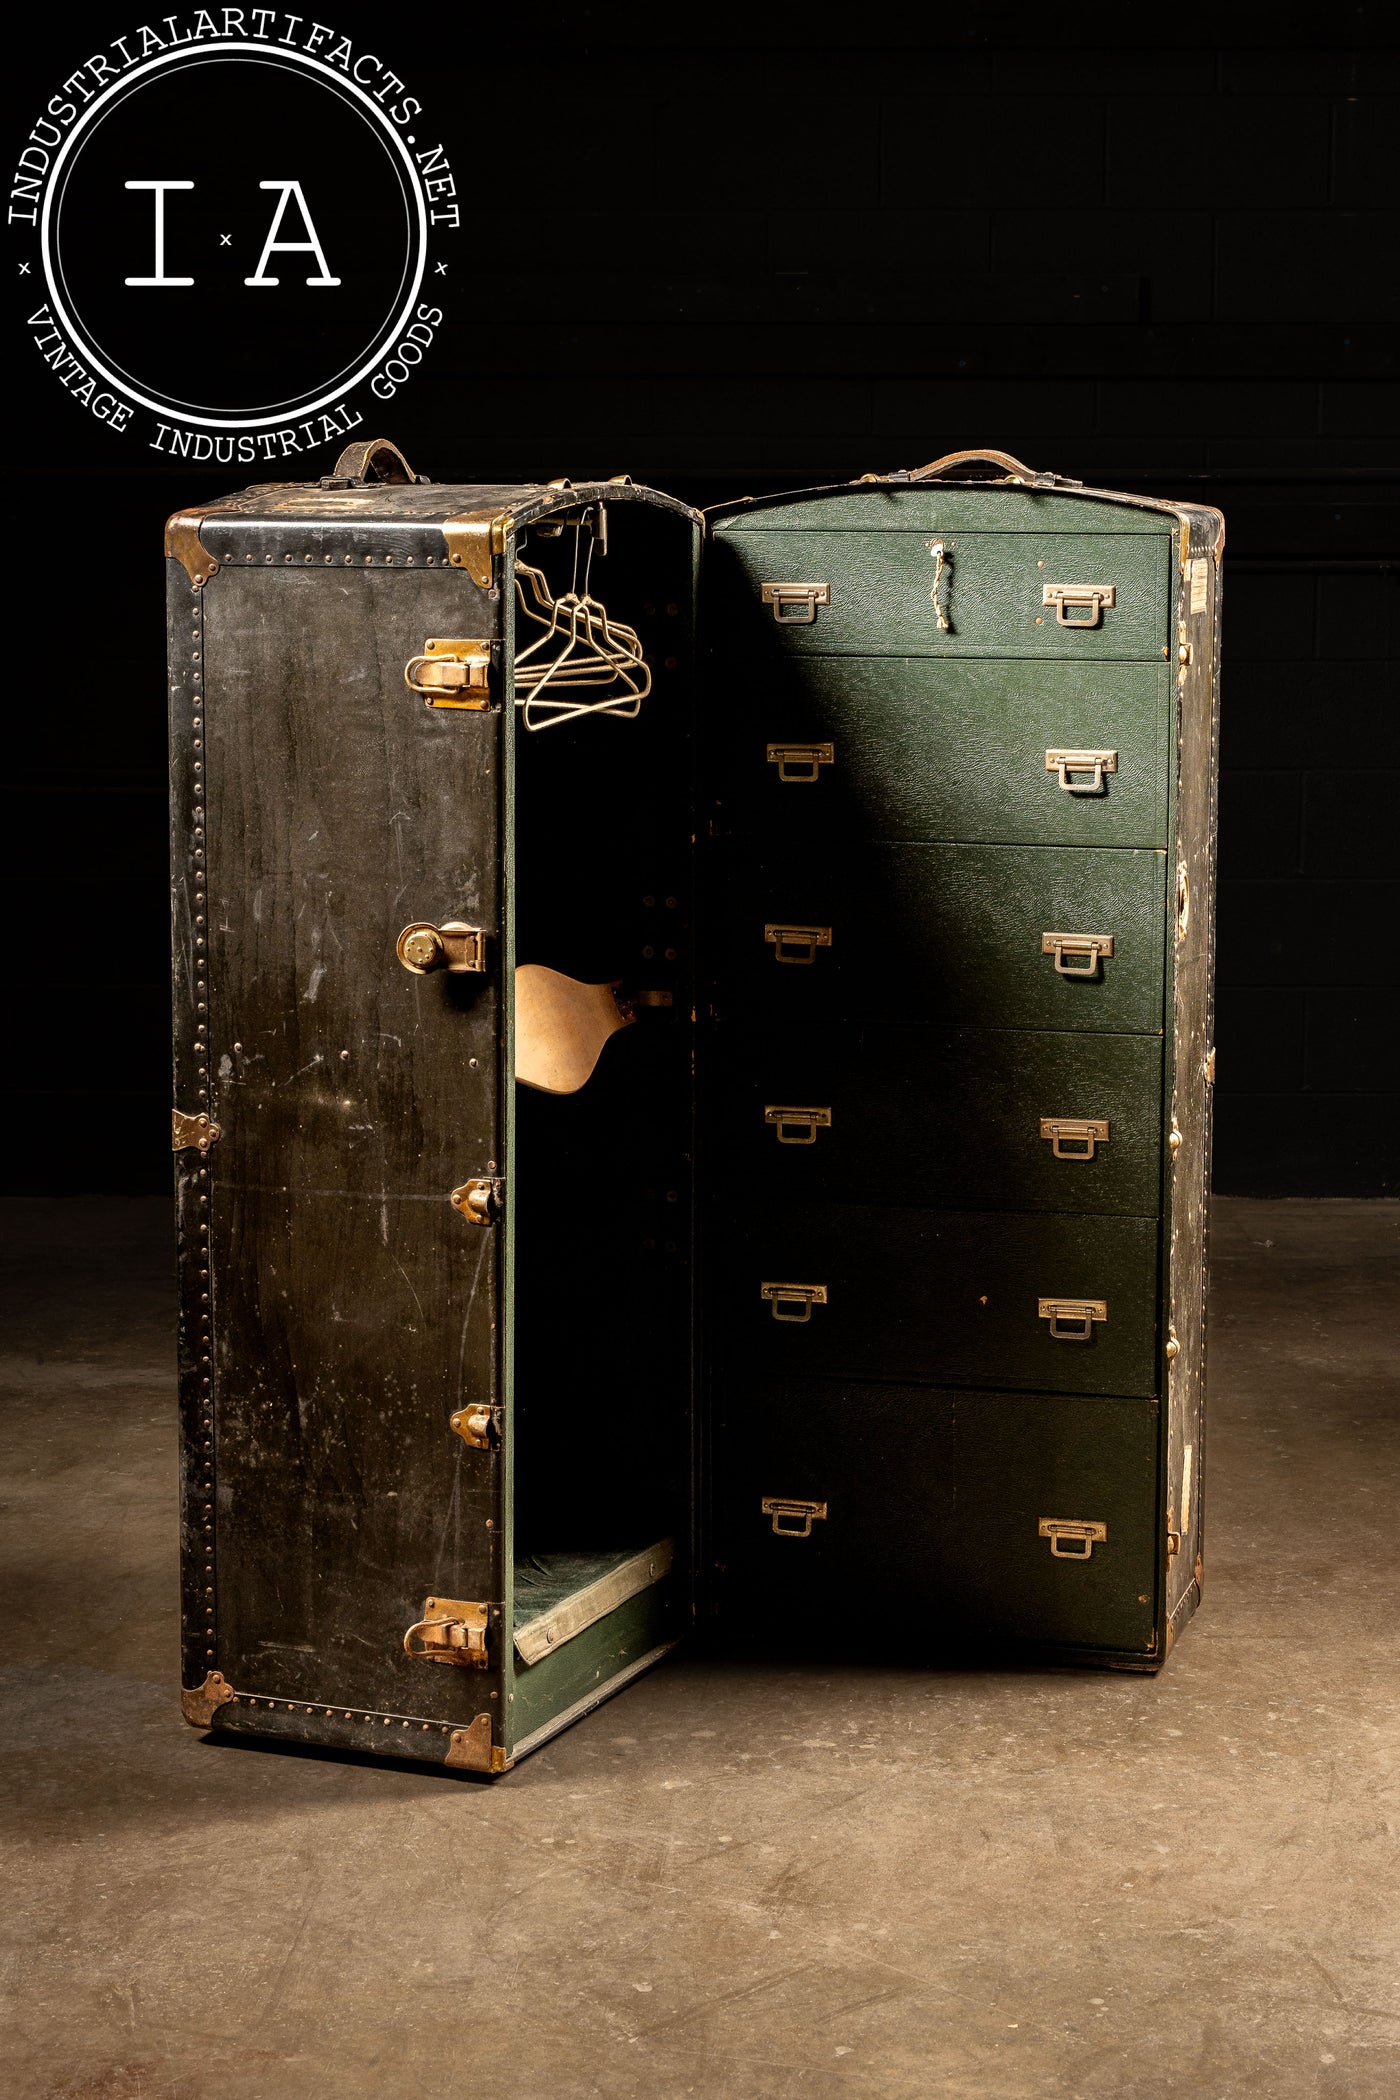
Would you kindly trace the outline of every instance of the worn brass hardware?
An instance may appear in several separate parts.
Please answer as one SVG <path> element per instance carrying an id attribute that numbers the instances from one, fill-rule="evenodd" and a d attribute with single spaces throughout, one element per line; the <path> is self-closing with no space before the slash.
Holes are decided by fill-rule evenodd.
<path id="1" fill-rule="evenodd" d="M 1118 754 L 1116 750 L 1052 749 L 1045 753 L 1045 769 L 1058 775 L 1060 787 L 1067 792 L 1080 795 L 1098 795 L 1106 792 L 1106 775 L 1118 772 Z M 1071 777 L 1091 775 L 1088 780 Z"/>
<path id="2" fill-rule="evenodd" d="M 1110 1141 L 1110 1124 L 1106 1119 L 1079 1119 L 1059 1117 L 1040 1119 L 1039 1130 L 1040 1138 L 1051 1142 L 1053 1156 L 1058 1159 L 1075 1160 L 1091 1160 L 1095 1155 L 1096 1145 Z"/>
<path id="3" fill-rule="evenodd" d="M 779 1537 L 801 1538 L 810 1537 L 812 1522 L 827 1519 L 827 1502 L 801 1498 L 765 1496 L 761 1498 L 761 1513 L 770 1518 L 772 1532 Z"/>
<path id="4" fill-rule="evenodd" d="M 1174 1527 L 1174 1511 L 1168 1508 L 1166 1530 L 1166 1555 L 1169 1560 L 1180 1552 L 1182 1541 L 1182 1531 Z"/>
<path id="5" fill-rule="evenodd" d="M 199 534 L 205 511 L 183 511 L 170 517 L 165 525 L 164 546 L 165 554 L 180 561 L 195 588 L 200 589 L 218 570 L 219 564 L 203 547 Z"/>
<path id="6" fill-rule="evenodd" d="M 1042 954 L 1053 954 L 1056 973 L 1071 977 L 1093 979 L 1099 974 L 1099 963 L 1102 958 L 1112 958 L 1114 951 L 1114 935 L 1090 935 L 1048 931 L 1042 935 Z M 1083 958 L 1072 962 L 1065 958 Z"/>
<path id="7" fill-rule="evenodd" d="M 1175 1362 L 1180 1353 L 1180 1344 L 1174 1326 L 1169 1326 L 1168 1337 L 1164 1350 L 1166 1360 L 1169 1364 Z"/>
<path id="8" fill-rule="evenodd" d="M 172 1150 L 196 1149 L 205 1155 L 221 1136 L 221 1127 L 205 1113 L 190 1115 L 176 1109 L 172 1109 Z"/>
<path id="9" fill-rule="evenodd" d="M 405 666 L 404 678 L 410 689 L 423 697 L 426 706 L 437 708 L 487 712 L 491 705 L 489 682 L 491 647 L 489 640 L 429 638 L 422 653 L 411 658 Z"/>
<path id="10" fill-rule="evenodd" d="M 812 1306 L 828 1304 L 828 1287 L 822 1284 L 810 1285 L 791 1283 L 763 1282 L 760 1287 L 761 1299 L 771 1304 L 773 1319 L 790 1324 L 804 1324 L 810 1321 Z M 796 1310 L 784 1311 L 783 1306 L 797 1307 Z"/>
<path id="11" fill-rule="evenodd" d="M 1038 1536 L 1049 1539 L 1051 1554 L 1055 1557 L 1085 1560 L 1091 1558 L 1094 1544 L 1107 1542 L 1106 1525 L 1095 1521 L 1041 1518 L 1038 1527 Z"/>
<path id="12" fill-rule="evenodd" d="M 476 1404 L 452 1413 L 448 1425 L 471 1448 L 487 1450 L 491 1448 L 494 1440 L 494 1415 L 492 1407 L 486 1404 Z"/>
<path id="13" fill-rule="evenodd" d="M 485 1603 L 430 1597 L 425 1600 L 422 1619 L 408 1629 L 403 1638 L 404 1651 L 411 1657 L 428 1661 L 475 1668 L 488 1668 L 488 1607 Z"/>
<path id="14" fill-rule="evenodd" d="M 1101 626 L 1103 610 L 1115 608 L 1116 586 L 1046 583 L 1043 588 L 1042 604 L 1055 607 L 1058 624 L 1085 629 Z"/>
<path id="15" fill-rule="evenodd" d="M 774 620 L 779 624 L 812 624 L 816 618 L 816 607 L 830 605 L 830 585 L 826 583 L 770 582 L 760 584 L 761 602 L 771 607 Z"/>
<path id="16" fill-rule="evenodd" d="M 196 1687 L 181 1687 L 180 1704 L 183 1717 L 194 1727 L 209 1728 L 217 1709 L 238 1696 L 220 1671 L 209 1671 L 202 1684 Z"/>
<path id="17" fill-rule="evenodd" d="M 765 941 L 775 947 L 775 960 L 780 963 L 802 965 L 814 963 L 817 949 L 832 946 L 832 929 L 828 927 L 791 926 L 767 923 L 764 930 Z"/>
<path id="18" fill-rule="evenodd" d="M 1190 891 L 1189 874 L 1187 865 L 1183 862 L 1178 864 L 1177 877 L 1176 936 L 1178 943 L 1184 940 L 1188 930 L 1190 918 Z"/>
<path id="19" fill-rule="evenodd" d="M 449 1202 L 469 1221 L 482 1226 L 488 1226 L 494 1223 L 499 1210 L 499 1183 L 490 1177 L 477 1177 L 450 1191 Z"/>
<path id="20" fill-rule="evenodd" d="M 766 748 L 767 761 L 777 765 L 779 781 L 789 784 L 810 784 L 818 781 L 820 766 L 834 763 L 834 743 L 788 744 L 769 742 Z"/>
<path id="21" fill-rule="evenodd" d="M 505 1749 L 492 1743 L 492 1720 L 489 1711 L 477 1715 L 467 1728 L 452 1729 L 443 1762 L 445 1767 L 482 1772 L 499 1772 L 508 1769 Z"/>
<path id="22" fill-rule="evenodd" d="M 668 1537 L 633 1555 L 598 1578 L 568 1595 L 553 1607 L 517 1626 L 514 1636 L 514 1648 L 526 1665 L 534 1664 L 648 1588 L 664 1580 L 673 1569 L 675 1541 Z"/>
<path id="23" fill-rule="evenodd" d="M 493 557 L 505 554 L 511 522 L 511 512 L 485 509 L 459 514 L 443 521 L 442 530 L 450 563 L 465 567 L 473 582 L 484 591 L 491 589 Z"/>
<path id="24" fill-rule="evenodd" d="M 487 932 L 456 921 L 449 921 L 437 926 L 429 922 L 413 922 L 399 934 L 395 951 L 402 965 L 413 974 L 427 974 L 440 968 L 454 974 L 485 972 Z"/>
<path id="25" fill-rule="evenodd" d="M 1038 1302 L 1038 1317 L 1048 1321 L 1050 1334 L 1053 1339 L 1071 1342 L 1090 1342 L 1095 1322 L 1107 1322 L 1108 1310 L 1106 1301 L 1093 1301 L 1070 1298 L 1040 1298 Z"/>
<path id="26" fill-rule="evenodd" d="M 830 1128 L 833 1115 L 829 1107 L 802 1108 L 767 1105 L 764 1111 L 764 1122 L 776 1127 L 778 1143 L 790 1145 L 809 1145 L 814 1144 L 818 1128 Z"/>
<path id="27" fill-rule="evenodd" d="M 1174 1163 L 1184 1141 L 1183 1135 L 1174 1117 L 1173 1117 L 1168 1138 L 1169 1149 L 1171 1157 Z"/>

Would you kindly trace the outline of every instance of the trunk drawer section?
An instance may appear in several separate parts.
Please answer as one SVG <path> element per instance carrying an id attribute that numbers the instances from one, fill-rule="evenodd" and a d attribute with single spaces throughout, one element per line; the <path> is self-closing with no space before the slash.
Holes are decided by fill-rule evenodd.
<path id="1" fill-rule="evenodd" d="M 721 526 L 713 540 L 713 569 L 719 600 L 711 633 L 722 637 L 720 663 L 749 662 L 765 648 L 807 655 L 837 654 L 983 658 L 1044 657 L 1089 664 L 1116 660 L 1163 661 L 1169 652 L 1171 536 L 1165 520 L 1161 533 L 1086 533 L 875 531 L 753 531 Z M 931 548 L 939 538 L 945 546 L 947 631 L 939 627 L 933 594 L 937 564 Z M 812 599 L 777 595 L 776 586 L 814 586 Z M 1046 591 L 1068 594 L 1048 603 Z"/>
<path id="2" fill-rule="evenodd" d="M 1165 664 L 1123 664 L 1092 668 L 1060 663 L 984 663 L 889 657 L 801 658 L 774 662 L 759 675 L 723 687 L 720 752 L 708 780 L 717 832 L 750 831 L 771 839 L 934 840 L 1000 844 L 1163 847 L 1166 843 L 1168 769 L 1174 720 L 1172 675 Z M 1063 782 L 1060 758 L 1103 756 L 1102 767 L 1064 765 Z"/>
<path id="3" fill-rule="evenodd" d="M 1160 1037 L 847 1024 L 771 1029 L 722 1024 L 713 1033 L 706 1097 L 711 1170 L 718 1183 L 730 1172 L 762 1201 L 862 1203 L 1156 1216 L 1160 1206 L 1162 1049 Z"/>
<path id="4" fill-rule="evenodd" d="M 1067 1392 L 1157 1394 L 1158 1223 L 1154 1219 L 870 1207 L 852 1203 L 749 1209 L 734 1225 L 712 1281 L 710 1299 L 721 1357 L 785 1375 L 832 1373 L 857 1377 Z"/>
<path id="5" fill-rule="evenodd" d="M 937 1020 L 975 1026 L 1159 1033 L 1162 1025 L 1166 855 L 1152 850 L 1037 848 L 909 844 L 872 847 L 851 864 L 835 839 L 826 852 L 751 854 L 720 844 L 710 859 L 715 886 L 709 948 L 716 1014 L 789 1021 L 831 1019 Z M 1078 967 L 1088 957 L 1045 950 L 1047 935 L 1112 938 L 1113 954 L 1096 957 L 1092 971 Z"/>
<path id="6" fill-rule="evenodd" d="M 814 1378 L 726 1389 L 720 1406 L 718 1536 L 721 1605 L 737 1630 L 790 1646 L 824 1646 L 838 1627 L 867 1650 L 914 1657 L 957 1647 L 1025 1643 L 1149 1656 L 1155 1648 L 1157 1408 L 1146 1399 L 945 1391 Z"/>

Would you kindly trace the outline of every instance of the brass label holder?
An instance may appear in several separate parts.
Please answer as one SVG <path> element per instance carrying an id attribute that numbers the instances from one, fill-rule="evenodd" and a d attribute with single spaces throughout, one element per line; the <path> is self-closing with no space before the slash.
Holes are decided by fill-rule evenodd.
<path id="1" fill-rule="evenodd" d="M 1049 1540 L 1052 1557 L 1086 1560 L 1091 1558 L 1094 1546 L 1107 1541 L 1107 1525 L 1097 1521 L 1041 1518 L 1038 1525 L 1038 1536 Z"/>
<path id="2" fill-rule="evenodd" d="M 1107 1301 L 1096 1301 L 1074 1298 L 1040 1298 L 1038 1302 L 1038 1316 L 1048 1322 L 1051 1338 L 1062 1341 L 1084 1343 L 1092 1340 L 1094 1323 L 1108 1321 Z"/>
<path id="3" fill-rule="evenodd" d="M 814 784 L 818 782 L 821 766 L 834 764 L 834 742 L 802 743 L 784 743 L 771 741 L 766 744 L 766 762 L 777 765 L 779 781 L 786 784 Z"/>
<path id="4" fill-rule="evenodd" d="M 431 638 L 426 641 L 423 652 L 409 659 L 404 672 L 405 684 L 423 698 L 427 707 L 485 712 L 491 708 L 489 681 L 492 648 L 488 640 Z"/>
<path id="5" fill-rule="evenodd" d="M 1041 938 L 1041 953 L 1053 955 L 1055 971 L 1064 976 L 1089 980 L 1098 977 L 1100 960 L 1112 958 L 1114 951 L 1114 936 L 1056 932 L 1045 932 Z"/>
<path id="6" fill-rule="evenodd" d="M 1058 625 L 1089 630 L 1101 626 L 1103 610 L 1115 608 L 1117 587 L 1111 585 L 1067 584 L 1046 583 L 1043 587 L 1042 604 L 1054 607 Z"/>
<path id="7" fill-rule="evenodd" d="M 771 1530 L 777 1537 L 798 1539 L 810 1537 L 813 1522 L 827 1520 L 827 1502 L 809 1499 L 765 1496 L 761 1498 L 761 1513 L 771 1519 Z"/>
<path id="8" fill-rule="evenodd" d="M 1039 1137 L 1051 1143 L 1053 1156 L 1057 1159 L 1076 1161 L 1091 1160 L 1095 1155 L 1096 1145 L 1110 1142 L 1110 1125 L 1107 1119 L 1081 1119 L 1062 1117 L 1040 1118 Z"/>
<path id="9" fill-rule="evenodd" d="M 832 928 L 819 926 L 793 926 L 769 922 L 764 925 L 764 940 L 775 948 L 775 961 L 781 964 L 808 965 L 814 963 L 818 948 L 829 948 L 832 944 Z"/>
<path id="10" fill-rule="evenodd" d="M 1100 795 L 1106 793 L 1106 775 L 1118 773 L 1119 765 L 1117 750 L 1077 749 L 1048 749 L 1045 754 L 1045 770 L 1057 774 L 1061 790 L 1078 795 Z"/>
<path id="11" fill-rule="evenodd" d="M 817 607 L 830 605 L 830 584 L 823 582 L 766 582 L 760 584 L 760 602 L 770 607 L 776 624 L 814 624 Z"/>
<path id="12" fill-rule="evenodd" d="M 781 1323 L 792 1324 L 804 1324 L 810 1321 L 812 1306 L 828 1304 L 828 1287 L 822 1284 L 811 1285 L 791 1283 L 763 1282 L 760 1287 L 760 1298 L 771 1305 L 772 1317 Z M 797 1309 L 784 1311 L 784 1306 Z"/>
<path id="13" fill-rule="evenodd" d="M 488 1643 L 488 1605 L 480 1602 L 428 1597 L 425 1601 L 422 1619 L 409 1628 L 403 1638 L 404 1651 L 412 1658 L 462 1667 L 485 1669 L 489 1666 Z"/>
<path id="14" fill-rule="evenodd" d="M 767 1105 L 764 1110 L 764 1124 L 775 1126 L 779 1144 L 808 1146 L 815 1143 L 817 1130 L 831 1127 L 832 1113 L 829 1107 L 802 1108 Z"/>

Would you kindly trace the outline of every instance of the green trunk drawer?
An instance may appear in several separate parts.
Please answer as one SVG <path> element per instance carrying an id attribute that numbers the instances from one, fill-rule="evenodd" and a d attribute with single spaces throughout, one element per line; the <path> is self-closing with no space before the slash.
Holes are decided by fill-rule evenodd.
<path id="1" fill-rule="evenodd" d="M 1154 1652 L 1158 1409 L 1148 1400 L 928 1389 L 812 1377 L 723 1386 L 717 1396 L 719 1602 L 731 1635 L 789 1647 L 829 1646 L 834 1627 L 858 1637 L 862 1651 L 917 1657 L 951 1647 L 1022 1643 L 1147 1657 Z M 1086 1539 L 1060 1527 L 1100 1527 L 1104 1536 Z"/>
<path id="2" fill-rule="evenodd" d="M 891 1203 L 900 1205 L 1156 1216 L 1160 1205 L 1162 1048 L 1160 1037 L 1059 1032 L 949 1030 L 916 1026 L 840 1024 L 799 1028 L 755 1028 L 721 1023 L 713 1033 L 705 1094 L 712 1177 L 733 1175 L 762 1201 Z M 1108 1138 L 1073 1136 L 1074 1120 L 1108 1124 Z M 1055 1139 L 1040 1133 L 1045 1120 L 1063 1124 Z"/>
<path id="3" fill-rule="evenodd" d="M 827 850 L 753 855 L 719 843 L 712 857 L 713 894 L 707 944 L 716 1014 L 788 1021 L 835 1019 L 933 1020 L 992 1027 L 1158 1033 L 1162 1025 L 1166 855 L 1143 849 L 1018 848 L 968 845 L 882 845 L 847 860 L 836 838 Z M 1049 933 L 1113 939 L 1113 954 L 1098 961 L 1093 976 L 1063 976 L 1042 943 Z M 769 928 L 798 936 L 779 943 Z M 803 947 L 801 929 L 808 929 L 816 945 Z"/>
<path id="4" fill-rule="evenodd" d="M 853 1203 L 760 1207 L 746 1202 L 711 1272 L 710 1302 L 733 1359 L 784 1375 L 840 1375 L 1088 1393 L 1157 1393 L 1158 1226 L 1155 1219 L 866 1207 Z M 1082 1340 L 1057 1337 L 1039 1308 L 1044 1299 L 1063 1307 L 1060 1324 L 1079 1328 L 1072 1306 L 1089 1302 L 1106 1308 Z"/>
<path id="5" fill-rule="evenodd" d="M 885 656 L 777 660 L 747 681 L 726 685 L 709 784 L 716 830 L 758 833 L 767 839 L 922 840 L 1077 846 L 1164 846 L 1167 834 L 1167 783 L 1174 723 L 1172 674 L 1166 665 L 1126 664 L 1092 668 L 1058 663 L 976 663 Z M 1109 754 L 1097 793 L 1092 770 L 1068 769 L 1068 789 L 1046 757 L 1057 752 Z"/>
<path id="6" fill-rule="evenodd" d="M 849 531 L 748 532 L 730 528 L 715 535 L 711 565 L 716 603 L 711 625 L 722 679 L 735 666 L 747 668 L 767 650 L 812 655 L 837 654 L 989 658 L 1042 657 L 1089 665 L 1119 660 L 1164 661 L 1169 652 L 1170 534 L 953 532 L 947 535 L 949 630 L 940 630 L 931 593 L 935 575 L 929 532 Z M 762 596 L 764 585 L 805 584 L 824 586 L 830 602 L 811 605 L 812 619 L 778 618 Z M 1055 606 L 1045 602 L 1045 587 L 1112 588 L 1113 602 L 1067 610 L 1075 625 L 1062 624 Z"/>

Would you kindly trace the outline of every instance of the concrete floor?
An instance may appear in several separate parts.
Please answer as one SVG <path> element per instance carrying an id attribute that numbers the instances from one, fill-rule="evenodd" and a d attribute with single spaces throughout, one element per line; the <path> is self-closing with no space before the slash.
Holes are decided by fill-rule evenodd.
<path id="1" fill-rule="evenodd" d="M 7 1988 L 3 2088 L 11 2100 L 594 2100 L 1072 2100 L 1379 2099 L 1400 2094 L 1400 1908 L 1396 1848 L 1400 1283 L 1395 1205 L 1221 1202 L 1217 1212 L 1206 1600 L 1162 1677 L 770 1669 L 672 1661 L 490 1789 L 439 1774 L 232 1746 L 188 1729 L 175 1708 L 174 1456 L 166 1206 L 105 1201 L 3 1205 L 7 1269 L 4 1678 Z"/>

